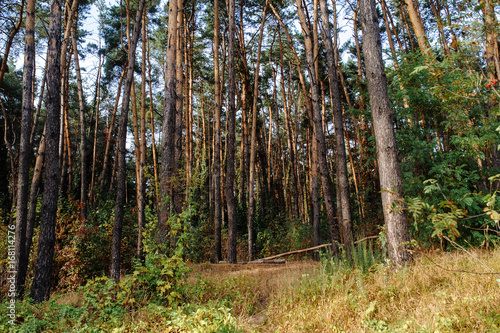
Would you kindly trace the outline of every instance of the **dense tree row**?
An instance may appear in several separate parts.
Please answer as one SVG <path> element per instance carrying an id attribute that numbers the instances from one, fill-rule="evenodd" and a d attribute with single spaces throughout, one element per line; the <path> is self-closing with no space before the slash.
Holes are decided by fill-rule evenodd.
<path id="1" fill-rule="evenodd" d="M 499 54 L 498 1 L 401 0 L 281 1 L 234 1 L 205 3 L 194 0 L 172 0 L 166 3 L 148 0 L 130 0 L 109 6 L 102 2 L 51 0 L 49 5 L 31 0 L 0 6 L 1 41 L 4 49 L 0 71 L 1 130 L 4 143 L 0 148 L 0 208 L 3 230 L 16 223 L 16 265 L 19 298 L 29 284 L 33 300 L 47 300 L 51 287 L 63 288 L 100 274 L 110 274 L 115 281 L 132 266 L 133 258 L 143 261 L 147 252 L 156 251 L 197 261 L 250 260 L 280 251 L 332 242 L 334 255 L 365 236 L 377 235 L 391 260 L 400 265 L 411 260 L 408 244 L 414 238 L 424 246 L 437 242 L 432 236 L 448 232 L 476 245 L 492 240 L 488 230 L 499 226 L 490 198 L 485 211 L 480 193 L 492 190 L 488 178 L 500 172 L 500 157 L 498 153 L 500 59 Z M 85 23 L 91 9 L 98 12 L 99 45 L 86 42 Z M 15 59 L 24 54 L 23 73 L 16 70 Z M 88 68 L 88 58 L 96 58 L 97 68 Z M 339 34 L 351 37 L 341 46 Z"/>

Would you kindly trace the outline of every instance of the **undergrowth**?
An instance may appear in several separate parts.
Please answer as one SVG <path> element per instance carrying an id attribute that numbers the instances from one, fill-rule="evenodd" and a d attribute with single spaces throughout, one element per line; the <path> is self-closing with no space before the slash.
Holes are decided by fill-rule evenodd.
<path id="1" fill-rule="evenodd" d="M 377 255 L 372 255 L 364 248 L 353 251 L 354 260 L 350 261 L 323 255 L 320 268 L 315 274 L 304 275 L 295 287 L 277 297 L 269 306 L 266 324 L 258 330 L 264 332 L 444 332 L 500 332 L 500 282 L 494 274 L 474 274 L 470 272 L 485 273 L 484 267 L 466 254 L 454 252 L 427 254 L 416 254 L 414 265 L 397 269 L 374 259 Z M 500 251 L 484 251 L 477 250 L 474 255 L 478 257 L 496 272 L 500 272 Z"/>
<path id="2" fill-rule="evenodd" d="M 52 297 L 50 301 L 37 304 L 26 301 L 16 303 L 16 327 L 8 326 L 5 301 L 0 308 L 0 331 L 25 332 L 350 332 L 500 332 L 500 282 L 495 274 L 471 274 L 487 272 L 484 266 L 465 252 L 416 251 L 414 264 L 397 269 L 386 262 L 374 243 L 364 242 L 350 249 L 349 256 L 332 257 L 327 251 L 321 254 L 319 263 L 308 261 L 289 262 L 285 265 L 211 265 L 207 264 L 186 266 L 182 260 L 157 256 L 148 257 L 144 266 L 137 266 L 134 273 L 123 278 L 119 285 L 106 278 L 97 278 L 78 290 Z M 469 252 L 496 272 L 500 271 L 500 249 L 490 251 L 476 250 Z"/>

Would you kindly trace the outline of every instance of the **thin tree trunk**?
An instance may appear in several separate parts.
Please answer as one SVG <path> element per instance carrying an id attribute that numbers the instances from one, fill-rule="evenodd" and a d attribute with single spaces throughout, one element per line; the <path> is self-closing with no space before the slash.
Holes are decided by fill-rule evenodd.
<path id="1" fill-rule="evenodd" d="M 24 292 L 24 285 L 28 263 L 28 259 L 27 254 L 24 250 L 26 243 L 26 235 L 28 203 L 29 177 L 29 169 L 32 150 L 30 141 L 33 106 L 33 89 L 35 58 L 35 42 L 34 38 L 35 16 L 35 0 L 28 0 L 26 11 L 26 23 L 25 46 L 23 78 L 23 89 L 22 108 L 21 131 L 18 174 L 16 216 L 15 259 L 17 276 L 16 274 L 17 297 L 22 299 Z"/>
<path id="2" fill-rule="evenodd" d="M 279 39 L 280 53 L 280 65 L 281 85 L 284 111 L 285 115 L 285 121 L 287 136 L 287 145 L 290 162 L 290 172 L 292 176 L 291 192 L 292 202 L 292 218 L 299 218 L 299 194 L 297 186 L 298 182 L 298 178 L 297 173 L 295 155 L 292 129 L 290 115 L 290 109 L 289 104 L 287 99 L 287 95 L 285 85 L 285 80 L 283 60 L 284 56 L 283 53 L 283 49 L 280 35 Z M 254 93 L 255 96 L 255 90 Z"/>
<path id="3" fill-rule="evenodd" d="M 145 218 L 145 195 L 146 183 L 144 169 L 146 166 L 146 93 L 146 66 L 147 46 L 147 14 L 145 10 L 142 19 L 143 20 L 142 33 L 142 46 L 141 69 L 141 98 L 140 141 L 139 177 L 138 188 L 138 196 L 137 200 L 138 212 L 138 229 L 137 252 L 137 258 L 142 261 L 144 259 L 143 246 L 143 231 L 146 223 Z"/>
<path id="4" fill-rule="evenodd" d="M 47 58 L 45 63 L 44 74 L 42 80 L 41 87 L 40 85 L 39 99 L 37 107 L 34 118 L 31 132 L 30 137 L 30 146 L 33 147 L 34 138 L 36 133 L 36 129 L 38 126 L 39 116 L 41 112 L 41 108 L 44 97 L 48 68 L 48 57 L 45 58 Z M 32 93 L 34 94 L 34 89 L 32 89 Z M 36 67 L 36 62 L 35 65 Z"/>
<path id="5" fill-rule="evenodd" d="M 189 28 L 194 12 L 193 12 L 187 22 L 185 31 L 186 41 L 187 41 L 185 54 L 186 70 L 188 73 L 188 78 L 186 81 L 186 87 L 185 89 L 187 97 L 185 121 L 186 135 L 185 164 L 186 166 L 186 196 L 185 201 L 189 204 L 191 193 L 192 163 L 193 165 L 193 81 L 194 77 L 193 72 L 193 67 L 194 37 Z"/>
<path id="6" fill-rule="evenodd" d="M 58 149 L 60 117 L 60 98 L 61 82 L 60 78 L 61 26 L 61 0 L 51 0 L 50 7 L 49 42 L 47 89 L 48 93 L 46 104 L 46 133 L 45 137 L 46 151 L 45 149 L 46 158 L 44 176 L 44 189 L 40 229 L 37 254 L 37 259 L 31 292 L 31 296 L 35 302 L 40 302 L 48 299 L 50 291 L 50 279 L 52 268 L 55 240 L 55 229 L 59 188 L 59 153 Z"/>
<path id="7" fill-rule="evenodd" d="M 221 187 L 221 119 L 221 96 L 219 66 L 220 31 L 219 16 L 219 0 L 214 0 L 214 82 L 215 105 L 214 118 L 214 130 L 213 134 L 214 138 L 213 167 L 213 171 L 212 175 L 213 179 L 214 207 L 214 231 L 215 235 L 214 243 L 215 261 L 218 262 L 222 260 L 221 227 L 221 212 L 222 208 Z"/>
<path id="8" fill-rule="evenodd" d="M 334 205 L 333 188 L 329 173 L 326 156 L 327 155 L 325 138 L 322 125 L 321 110 L 318 79 L 315 74 L 313 43 L 311 34 L 313 34 L 306 23 L 306 17 L 304 13 L 303 6 L 300 0 L 296 0 L 299 17 L 301 24 L 306 48 L 307 66 L 311 81 L 312 101 L 313 106 L 312 110 L 314 121 L 314 129 L 318 152 L 318 160 L 327 216 L 328 223 L 333 243 L 332 250 L 335 255 L 339 250 L 337 242 L 340 242 L 340 237 L 338 223 L 336 220 Z"/>
<path id="9" fill-rule="evenodd" d="M 441 42 L 443 46 L 443 52 L 448 59 L 451 55 L 444 31 L 443 25 L 443 21 L 441 17 L 440 11 L 437 6 L 434 2 L 436 0 L 430 0 L 430 4 L 431 6 L 438 26 L 438 30 L 440 35 Z"/>
<path id="10" fill-rule="evenodd" d="M 2 86 L 4 75 L 7 70 L 7 66 L 10 50 L 15 37 L 20 29 L 23 22 L 23 16 L 24 10 L 25 0 L 22 0 L 19 12 L 19 17 L 17 23 L 14 27 L 9 36 L 6 43 L 4 54 L 1 65 L 0 66 L 0 86 Z"/>
<path id="11" fill-rule="evenodd" d="M 248 259 L 249 261 L 253 260 L 254 253 L 253 249 L 254 245 L 253 232 L 253 227 L 255 207 L 254 182 L 255 182 L 255 168 L 257 124 L 258 110 L 257 110 L 259 86 L 259 75 L 262 43 L 263 37 L 264 27 L 267 11 L 267 1 L 264 9 L 260 29 L 259 41 L 257 53 L 256 65 L 254 77 L 253 97 L 252 108 L 252 120 L 250 156 L 249 175 L 249 181 L 248 188 L 249 192 L 248 197 L 249 202 L 248 205 L 247 226 L 248 236 Z"/>
<path id="12" fill-rule="evenodd" d="M 160 197 L 159 192 L 159 183 L 157 162 L 157 158 L 155 136 L 154 111 L 154 105 L 152 85 L 152 74 L 151 72 L 152 68 L 150 60 L 150 54 L 149 37 L 148 30 L 146 27 L 146 34 L 145 38 L 147 43 L 147 51 L 148 73 L 149 92 L 150 100 L 150 125 L 152 145 L 153 164 L 154 176 L 154 185 L 156 200 L 157 204 Z M 146 22 L 147 25 L 147 19 Z"/>
<path id="13" fill-rule="evenodd" d="M 67 86 L 69 70 L 69 65 L 71 56 L 71 52 L 68 52 L 71 32 L 73 24 L 72 22 L 78 6 L 78 0 L 66 0 L 64 8 L 64 33 L 62 41 L 61 50 L 60 68 L 61 78 L 60 76 L 61 84 L 60 109 L 61 116 L 59 136 L 59 167 L 65 176 L 66 170 L 67 165 L 63 165 L 65 162 L 64 158 L 65 140 L 65 131 L 66 119 L 65 114 L 67 110 L 68 91 Z M 61 177 L 63 182 L 65 177 Z M 63 191 L 62 187 L 60 191 Z"/>
<path id="14" fill-rule="evenodd" d="M 228 214 L 228 255 L 227 262 L 236 264 L 237 260 L 236 245 L 237 247 L 236 222 L 236 208 L 234 194 L 235 164 L 235 132 L 236 110 L 235 99 L 236 91 L 234 50 L 235 52 L 235 0 L 228 0 L 228 66 L 228 101 L 227 122 L 228 132 L 227 136 L 226 169 L 225 192 Z"/>
<path id="15" fill-rule="evenodd" d="M 377 150 L 377 157 L 384 218 L 386 226 L 389 256 L 396 264 L 400 265 L 412 260 L 405 243 L 409 241 L 409 234 L 402 193 L 401 176 L 399 165 L 392 113 L 388 95 L 387 84 L 382 57 L 382 49 L 374 0 L 361 0 L 361 19 L 363 34 L 363 46 L 370 99 Z"/>
<path id="16" fill-rule="evenodd" d="M 115 120 L 121 94 L 123 80 L 127 71 L 126 67 L 124 67 L 121 74 L 117 90 L 117 97 L 116 97 L 112 115 L 106 137 L 106 144 L 104 156 L 103 167 L 100 184 L 101 190 L 105 189 L 106 181 L 106 172 L 108 168 L 111 151 L 111 145 L 113 137 L 113 132 Z"/>
<path id="17" fill-rule="evenodd" d="M 342 218 L 339 222 L 342 226 L 344 247 L 348 252 L 352 242 L 353 242 L 349 183 L 347 168 L 346 152 L 343 127 L 344 122 L 343 118 L 337 74 L 337 70 L 329 23 L 329 18 L 326 0 L 319 0 L 321 9 L 325 47 L 327 55 L 328 70 L 330 85 L 330 90 L 334 121 L 336 150 L 336 154 L 335 158 L 338 189 L 340 192 L 339 196 L 340 202 L 337 202 L 337 209 L 342 212 Z"/>
<path id="18" fill-rule="evenodd" d="M 96 120 L 95 118 L 94 136 L 92 154 L 92 169 L 90 189 L 91 202 L 94 203 L 95 197 L 94 193 L 95 175 L 95 171 L 97 155 L 97 144 L 98 128 L 99 122 L 100 96 L 100 85 L 102 69 L 102 61 L 99 55 L 99 60 L 98 73 L 96 85 L 95 108 L 95 114 Z"/>
<path id="19" fill-rule="evenodd" d="M 86 137 L 85 130 L 86 126 L 85 117 L 85 110 L 83 89 L 77 44 L 77 19 L 73 24 L 72 37 L 72 41 L 74 56 L 74 62 L 77 80 L 79 104 L 80 128 L 80 148 L 81 162 L 80 207 L 81 207 L 80 216 L 81 220 L 85 222 L 87 218 L 87 182 L 87 160 Z"/>
<path id="20" fill-rule="evenodd" d="M 117 189 L 115 209 L 115 218 L 113 232 L 111 259 L 111 270 L 110 274 L 112 279 L 118 284 L 120 277 L 121 233 L 122 234 L 124 208 L 126 196 L 126 142 L 128 115 L 130 99 L 130 95 L 134 76 L 135 53 L 141 30 L 142 16 L 145 0 L 140 0 L 136 15 L 134 27 L 128 54 L 127 75 L 125 82 L 123 96 L 122 111 L 120 119 L 120 124 L 118 136 L 118 170 Z"/>

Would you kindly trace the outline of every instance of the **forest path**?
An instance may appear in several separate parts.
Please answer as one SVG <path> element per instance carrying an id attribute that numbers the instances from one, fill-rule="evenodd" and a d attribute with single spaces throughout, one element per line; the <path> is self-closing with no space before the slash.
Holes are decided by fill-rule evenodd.
<path id="1" fill-rule="evenodd" d="M 264 324 L 267 318 L 267 306 L 280 295 L 293 292 L 303 279 L 319 273 L 320 264 L 311 260 L 298 260 L 296 261 L 287 261 L 283 264 L 207 264 L 196 264 L 191 266 L 193 269 L 188 278 L 188 282 L 195 284 L 201 279 L 209 282 L 211 290 L 209 297 L 217 298 L 226 297 L 233 299 L 232 304 L 234 313 L 238 318 L 238 326 L 249 332 L 257 330 Z"/>

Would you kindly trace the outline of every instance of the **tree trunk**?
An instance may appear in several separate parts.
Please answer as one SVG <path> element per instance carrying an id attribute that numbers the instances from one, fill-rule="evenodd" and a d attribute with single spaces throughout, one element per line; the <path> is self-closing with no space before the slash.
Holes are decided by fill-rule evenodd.
<path id="1" fill-rule="evenodd" d="M 60 110 L 61 116 L 59 136 L 59 167 L 62 171 L 64 176 L 66 175 L 66 171 L 67 165 L 62 165 L 67 161 L 64 159 L 65 139 L 65 131 L 66 119 L 65 114 L 67 111 L 67 103 L 69 94 L 67 86 L 69 70 L 69 66 L 71 54 L 68 50 L 69 46 L 71 30 L 73 25 L 72 22 L 78 6 L 78 0 L 66 0 L 64 8 L 64 33 L 61 48 L 60 71 L 61 75 L 60 79 L 61 83 Z M 61 177 L 61 181 L 64 182 L 65 177 Z M 64 192 L 63 187 L 60 192 Z"/>
<path id="2" fill-rule="evenodd" d="M 44 176 L 44 189 L 39 238 L 35 271 L 31 292 L 31 296 L 35 302 L 40 302 L 48 299 L 50 291 L 50 279 L 53 260 L 55 241 L 55 229 L 59 188 L 59 151 L 58 149 L 60 117 L 60 92 L 61 86 L 60 73 L 61 31 L 61 0 L 51 0 L 50 7 L 49 42 L 47 89 L 46 112 L 46 133 L 45 137 L 46 151 L 45 149 L 46 158 Z"/>
<path id="3" fill-rule="evenodd" d="M 336 219 L 334 205 L 333 188 L 329 173 L 326 155 L 327 155 L 325 138 L 322 123 L 320 99 L 319 89 L 319 85 L 315 71 L 314 60 L 314 55 L 311 32 L 306 23 L 306 17 L 304 13 L 303 6 L 300 0 L 296 0 L 306 48 L 307 66 L 311 81 L 312 101 L 312 110 L 314 121 L 315 138 L 317 143 L 318 155 L 318 160 L 322 185 L 328 222 L 333 244 L 333 254 L 338 254 L 338 242 L 340 242 L 340 236 Z"/>
<path id="4" fill-rule="evenodd" d="M 72 38 L 72 44 L 74 56 L 74 62 L 77 80 L 79 104 L 80 130 L 80 141 L 81 175 L 80 202 L 81 211 L 80 212 L 80 218 L 85 223 L 87 216 L 87 176 L 88 171 L 87 168 L 87 157 L 86 140 L 85 127 L 86 129 L 85 120 L 85 110 L 83 89 L 77 44 L 77 20 L 73 23 Z"/>
<path id="5" fill-rule="evenodd" d="M 495 6 L 491 2 L 491 0 L 480 0 L 480 6 L 483 13 L 483 18 L 486 34 L 486 43 L 484 57 L 486 61 L 486 71 L 489 81 L 500 77 L 499 58 L 498 31 L 498 22 L 496 18 L 495 10 Z"/>
<path id="6" fill-rule="evenodd" d="M 117 284 L 120 279 L 120 261 L 121 235 L 122 233 L 124 208 L 126 196 L 126 142 L 128 115 L 130 99 L 130 95 L 134 76 L 135 53 L 141 30 L 142 14 L 144 8 L 145 0 L 140 0 L 137 11 L 135 21 L 134 28 L 128 52 L 127 76 L 125 82 L 123 96 L 122 111 L 120 119 L 120 124 L 118 136 L 118 166 L 117 189 L 115 209 L 115 217 L 113 233 L 111 260 L 111 270 L 110 274 Z"/>
<path id="7" fill-rule="evenodd" d="M 175 159 L 175 126 L 176 104 L 176 65 L 177 23 L 176 16 L 178 11 L 177 0 L 169 1 L 168 18 L 168 34 L 165 65 L 165 100 L 163 113 L 162 134 L 162 141 L 160 193 L 159 233 L 159 242 L 163 252 L 167 247 L 168 220 L 172 198 L 172 182 Z"/>
<path id="8" fill-rule="evenodd" d="M 226 169 L 225 192 L 228 214 L 228 255 L 227 262 L 236 264 L 237 260 L 236 245 L 237 247 L 236 222 L 236 209 L 234 193 L 235 165 L 235 143 L 236 111 L 235 98 L 236 92 L 234 51 L 235 47 L 235 0 L 228 0 L 228 53 L 228 101 L 227 122 L 228 132 L 227 136 Z"/>
<path id="9" fill-rule="evenodd" d="M 213 167 L 213 172 L 214 212 L 214 228 L 215 235 L 214 243 L 215 259 L 217 263 L 222 260 L 221 227 L 221 212 L 222 208 L 221 187 L 221 154 L 220 150 L 221 146 L 221 99 L 219 66 L 220 31 L 219 16 L 219 0 L 214 0 L 214 76 L 215 84 L 214 91 L 215 97 L 214 126 L 214 130 L 213 134 L 214 138 Z"/>
<path id="10" fill-rule="evenodd" d="M 142 33 L 142 45 L 141 68 L 141 104 L 140 135 L 140 154 L 139 173 L 137 205 L 138 211 L 138 229 L 137 252 L 137 258 L 142 261 L 144 259 L 143 246 L 143 231 L 146 223 L 145 218 L 145 204 L 146 206 L 145 198 L 146 182 L 144 170 L 146 166 L 146 88 L 146 58 L 148 54 L 147 49 L 147 14 L 145 10 L 142 19 L 143 20 Z M 149 103 L 153 103 L 152 99 Z"/>
<path id="11" fill-rule="evenodd" d="M 174 213 L 179 214 L 183 211 L 182 210 L 184 196 L 182 193 L 184 186 L 184 180 L 183 176 L 180 172 L 180 165 L 182 158 L 182 152 L 183 146 L 182 142 L 183 124 L 183 84 L 184 80 L 183 63 L 183 52 L 184 42 L 183 37 L 184 11 L 183 0 L 178 0 L 177 22 L 176 67 L 176 78 L 175 82 L 176 88 L 176 97 L 175 104 L 176 109 L 175 113 L 174 152 L 174 160 L 173 167 L 174 183 L 172 188 L 173 204 Z"/>
<path id="12" fill-rule="evenodd" d="M 148 30 L 146 27 L 146 34 L 145 38 L 147 43 L 147 56 L 146 58 L 148 62 L 148 81 L 149 85 L 150 107 L 150 127 L 151 133 L 153 162 L 154 180 L 154 187 L 155 191 L 156 203 L 157 205 L 159 198 L 159 183 L 157 161 L 156 145 L 155 136 L 154 113 L 153 93 L 152 86 L 152 75 L 151 71 L 152 67 L 150 61 L 150 51 Z"/>
<path id="13" fill-rule="evenodd" d="M 15 243 L 16 265 L 16 274 L 17 297 L 23 299 L 24 289 L 24 284 L 28 263 L 27 253 L 24 251 L 26 243 L 26 232 L 28 203 L 29 175 L 30 161 L 32 152 L 30 139 L 31 133 L 31 124 L 33 108 L 33 101 L 32 97 L 33 89 L 35 58 L 35 42 L 34 37 L 35 15 L 35 0 L 28 0 L 26 11 L 26 23 L 25 46 L 23 78 L 22 114 L 21 127 L 21 135 L 19 149 L 19 159 L 16 214 L 16 232 Z"/>
<path id="14" fill-rule="evenodd" d="M 423 23 L 418 6 L 418 2 L 415 0 L 405 0 L 405 2 L 413 29 L 416 36 L 419 47 L 423 55 L 429 56 L 432 50 L 431 51 L 430 45 L 427 38 Z"/>
<path id="15" fill-rule="evenodd" d="M 299 202 L 298 179 L 295 156 L 296 157 L 294 148 L 295 144 L 292 129 L 290 115 L 290 109 L 289 104 L 287 98 L 287 94 L 285 86 L 285 80 L 283 58 L 283 49 L 280 35 L 279 40 L 278 38 L 280 49 L 280 66 L 281 84 L 283 103 L 284 110 L 285 116 L 285 123 L 287 135 L 287 147 L 289 156 L 290 164 L 290 171 L 292 178 L 291 190 L 292 204 L 292 218 L 299 218 Z M 278 27 L 279 31 L 281 29 Z"/>
<path id="16" fill-rule="evenodd" d="M 108 130 L 106 136 L 106 144 L 104 156 L 103 167 L 100 184 L 101 190 L 105 189 L 106 183 L 106 172 L 108 168 L 111 151 L 111 145 L 113 138 L 113 132 L 116 115 L 120 99 L 123 81 L 124 78 L 127 71 L 126 67 L 124 67 L 121 74 L 117 90 L 117 95 L 114 106 Z"/>
<path id="17" fill-rule="evenodd" d="M 363 49 L 365 57 L 366 72 L 376 141 L 378 166 L 384 218 L 386 225 L 389 257 L 398 265 L 411 261 L 411 257 L 404 243 L 409 242 L 409 235 L 402 193 L 401 176 L 397 152 L 397 145 L 394 130 L 394 126 L 387 88 L 387 84 L 382 57 L 382 49 L 374 0 L 362 0 L 360 4 L 362 13 L 361 18 L 363 34 Z"/>
<path id="18" fill-rule="evenodd" d="M 438 6 L 439 4 L 436 5 L 434 2 L 436 0 L 430 0 L 430 4 L 431 6 L 437 23 L 440 36 L 441 42 L 443 46 L 443 51 L 446 57 L 449 58 L 451 54 L 450 51 L 446 38 L 444 31 L 443 25 L 443 21 L 441 17 L 440 11 Z"/>
<path id="19" fill-rule="evenodd" d="M 4 75 L 7 70 L 7 66 L 10 50 L 12 46 L 13 41 L 19 30 L 23 21 L 23 16 L 24 10 L 25 0 L 22 0 L 19 12 L 19 16 L 17 24 L 15 25 L 8 38 L 5 47 L 4 55 L 0 66 L 0 86 L 2 86 L 3 80 Z"/>
<path id="20" fill-rule="evenodd" d="M 338 222 L 342 225 L 344 249 L 349 250 L 352 242 L 353 242 L 349 184 L 347 169 L 346 151 L 345 144 L 343 126 L 344 121 L 342 111 L 338 81 L 337 76 L 337 70 L 329 23 L 329 18 L 326 0 L 319 0 L 321 9 L 322 17 L 324 39 L 327 56 L 329 80 L 330 82 L 330 90 L 334 121 L 336 150 L 336 158 L 335 158 L 338 189 L 340 192 L 339 198 L 341 202 L 337 202 L 337 209 L 342 212 L 342 219 Z"/>
<path id="21" fill-rule="evenodd" d="M 94 136 L 92 154 L 92 169 L 90 189 L 91 203 L 94 204 L 95 197 L 94 193 L 95 175 L 95 170 L 97 154 L 97 138 L 99 121 L 100 97 L 100 85 L 102 69 L 102 63 L 100 55 L 99 57 L 98 75 L 97 77 L 96 88 L 95 105 L 94 103 L 95 110 L 95 114 L 96 120 L 95 118 Z"/>
<path id="22" fill-rule="evenodd" d="M 253 224 L 255 208 L 255 197 L 254 193 L 255 173 L 256 142 L 257 128 L 257 120 L 258 112 L 257 108 L 258 100 L 258 89 L 261 52 L 265 20 L 266 20 L 267 8 L 267 4 L 264 9 L 262 21 L 261 22 L 259 40 L 254 78 L 254 80 L 252 110 L 252 120 L 250 156 L 249 175 L 249 181 L 248 188 L 249 192 L 248 197 L 249 202 L 248 205 L 247 221 L 248 241 L 248 259 L 249 261 L 253 260 L 254 253 L 253 248 L 254 241 L 253 236 Z"/>

